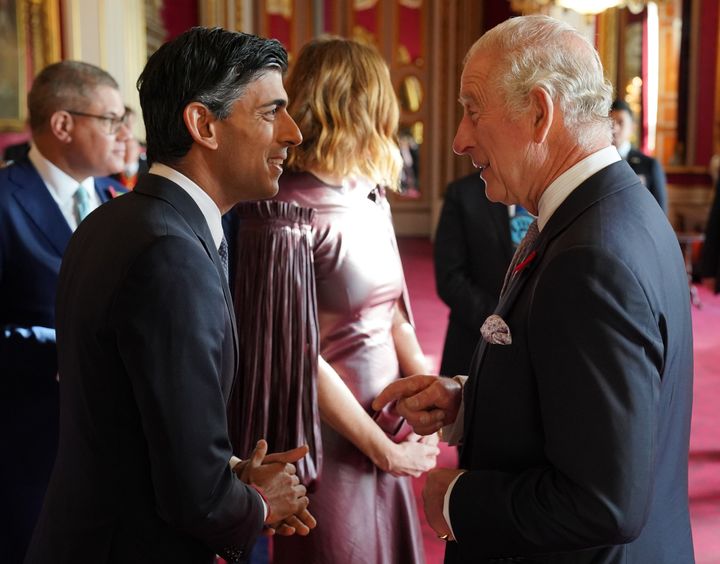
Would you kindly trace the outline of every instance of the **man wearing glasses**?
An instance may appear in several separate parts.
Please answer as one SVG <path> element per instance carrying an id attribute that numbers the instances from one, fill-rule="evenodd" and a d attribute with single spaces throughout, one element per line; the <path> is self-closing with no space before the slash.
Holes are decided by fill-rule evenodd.
<path id="1" fill-rule="evenodd" d="M 121 185 L 107 176 L 123 169 L 127 129 L 124 105 L 115 80 L 105 71 L 87 63 L 64 61 L 47 67 L 36 77 L 28 97 L 29 122 L 32 134 L 32 143 L 28 155 L 0 172 L 0 364 L 1 368 L 0 417 L 0 473 L 0 561 L 12 564 L 22 561 L 40 510 L 57 449 L 58 421 L 58 394 L 54 307 L 57 279 L 63 253 L 74 229 L 85 217 L 102 203 L 124 191 Z"/>

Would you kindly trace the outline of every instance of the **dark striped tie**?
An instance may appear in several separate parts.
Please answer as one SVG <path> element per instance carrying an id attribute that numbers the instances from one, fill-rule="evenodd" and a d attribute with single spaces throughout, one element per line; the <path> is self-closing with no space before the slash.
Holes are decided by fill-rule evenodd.
<path id="1" fill-rule="evenodd" d="M 229 280 L 229 259 L 228 246 L 227 241 L 224 235 L 223 236 L 218 251 L 226 278 L 226 280 Z"/>
<path id="2" fill-rule="evenodd" d="M 526 259 L 531 249 L 539 234 L 537 220 L 534 220 L 530 225 L 525 236 L 521 241 L 516 250 L 506 273 L 502 289 L 500 295 L 503 296 L 507 289 L 515 273 L 515 268 Z"/>

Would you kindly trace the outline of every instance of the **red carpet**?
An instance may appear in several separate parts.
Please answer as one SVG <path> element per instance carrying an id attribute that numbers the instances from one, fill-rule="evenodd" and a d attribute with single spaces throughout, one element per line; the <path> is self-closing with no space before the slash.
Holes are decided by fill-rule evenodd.
<path id="1" fill-rule="evenodd" d="M 720 296 L 713 296 L 703 288 L 699 288 L 702 308 L 693 308 L 693 320 L 695 347 L 695 388 L 690 455 L 690 491 L 691 513 L 695 546 L 696 564 L 720 564 Z M 447 321 L 447 307 L 436 297 L 432 260 L 432 244 L 425 238 L 401 238 L 399 243 L 412 304 L 418 336 L 425 352 L 438 368 Z M 437 564 L 443 561 L 444 546 L 423 520 L 427 564 Z M 445 447 L 439 462 L 439 466 L 454 466 L 457 460 L 455 450 Z M 422 500 L 420 494 L 423 483 L 423 478 L 414 481 L 419 509 L 422 516 Z"/>

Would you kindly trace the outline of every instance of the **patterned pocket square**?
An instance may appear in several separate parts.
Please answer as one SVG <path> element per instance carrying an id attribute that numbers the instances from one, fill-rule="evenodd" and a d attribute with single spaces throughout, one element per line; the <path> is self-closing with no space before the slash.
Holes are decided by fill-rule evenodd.
<path id="1" fill-rule="evenodd" d="M 506 322 L 499 316 L 494 314 L 493 314 L 486 319 L 481 328 L 481 334 L 484 340 L 491 344 L 506 345 L 510 345 L 512 341 L 510 330 Z"/>

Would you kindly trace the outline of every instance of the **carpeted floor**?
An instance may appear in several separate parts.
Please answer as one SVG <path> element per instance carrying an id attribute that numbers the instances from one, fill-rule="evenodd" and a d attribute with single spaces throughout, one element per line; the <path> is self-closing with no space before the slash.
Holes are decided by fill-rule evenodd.
<path id="1" fill-rule="evenodd" d="M 702 308 L 693 308 L 693 321 L 695 348 L 695 389 L 689 466 L 691 513 L 695 546 L 696 564 L 720 564 L 720 296 L 713 296 L 703 288 L 699 288 Z M 438 368 L 447 320 L 447 307 L 436 297 L 432 261 L 432 245 L 426 238 L 401 238 L 399 242 L 419 338 L 425 352 Z M 443 561 L 444 546 L 423 520 L 427 564 L 437 564 Z M 440 458 L 440 466 L 455 466 L 457 459 L 454 449 L 445 447 Z M 422 515 L 422 500 L 420 495 L 424 479 L 415 480 L 415 489 L 420 510 Z"/>

